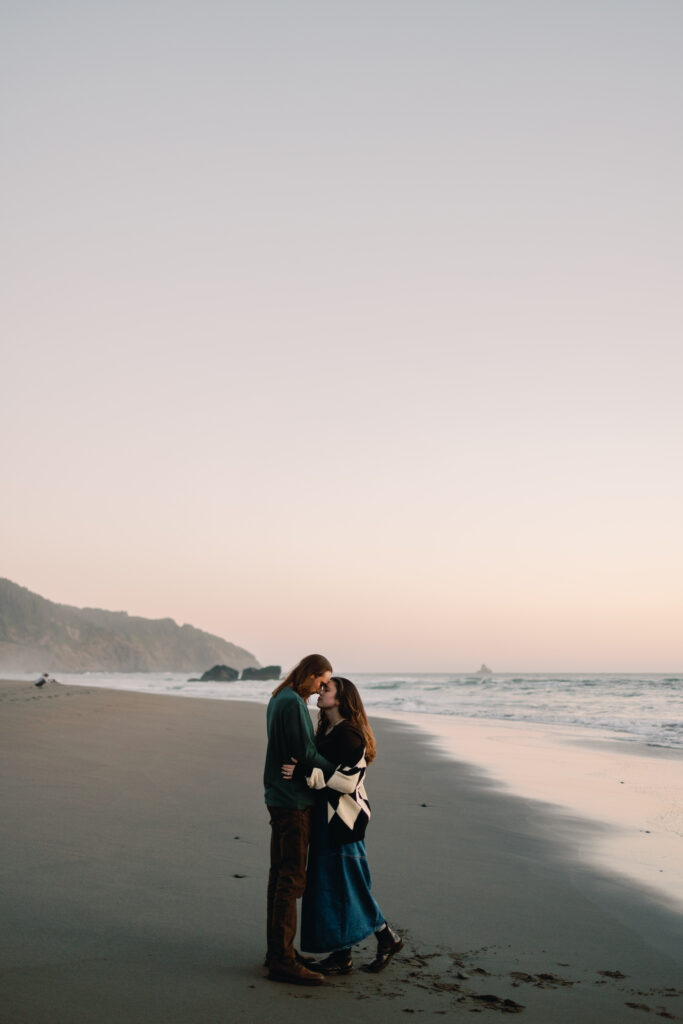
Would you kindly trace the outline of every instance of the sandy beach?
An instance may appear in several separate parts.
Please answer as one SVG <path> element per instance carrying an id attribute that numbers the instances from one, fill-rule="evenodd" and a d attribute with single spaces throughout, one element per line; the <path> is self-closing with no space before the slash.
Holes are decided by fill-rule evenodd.
<path id="1" fill-rule="evenodd" d="M 269 982 L 262 967 L 269 828 L 260 784 L 266 737 L 262 704 L 187 699 L 57 685 L 38 690 L 30 682 L 0 682 L 1 809 L 4 835 L 1 894 L 0 1024 L 226 1024 L 233 1021 L 393 1021 L 400 1013 L 468 1020 L 471 1013 L 516 1013 L 533 1024 L 614 1024 L 656 1017 L 683 1021 L 683 916 L 655 895 L 604 866 L 589 867 L 578 853 L 601 826 L 496 788 L 480 771 L 456 761 L 410 725 L 375 718 L 379 757 L 367 775 L 373 818 L 366 838 L 375 894 L 392 925 L 406 936 L 405 949 L 381 976 L 359 971 L 311 990 Z M 372 942 L 355 955 L 358 963 L 371 958 Z"/>

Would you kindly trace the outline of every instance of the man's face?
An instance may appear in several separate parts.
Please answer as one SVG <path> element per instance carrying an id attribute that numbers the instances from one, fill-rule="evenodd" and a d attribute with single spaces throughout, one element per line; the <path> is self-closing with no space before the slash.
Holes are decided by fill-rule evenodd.
<path id="1" fill-rule="evenodd" d="M 332 671 L 328 671 L 319 676 L 311 676 L 305 685 L 299 691 L 302 698 L 306 701 L 312 694 L 316 694 L 320 692 L 322 686 L 327 684 L 331 678 L 332 674 Z"/>

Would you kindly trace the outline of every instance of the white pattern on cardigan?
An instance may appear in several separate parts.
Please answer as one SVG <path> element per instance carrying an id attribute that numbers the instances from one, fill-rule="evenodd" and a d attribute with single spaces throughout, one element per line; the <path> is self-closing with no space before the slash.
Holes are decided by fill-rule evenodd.
<path id="1" fill-rule="evenodd" d="M 327 789 L 327 821 L 339 844 L 354 842 L 363 838 L 366 826 L 371 816 L 371 811 L 364 785 L 364 780 L 367 764 L 364 750 L 355 765 L 349 766 L 338 765 L 327 777 L 322 769 L 315 767 L 305 779 L 309 788 L 320 790 Z"/>

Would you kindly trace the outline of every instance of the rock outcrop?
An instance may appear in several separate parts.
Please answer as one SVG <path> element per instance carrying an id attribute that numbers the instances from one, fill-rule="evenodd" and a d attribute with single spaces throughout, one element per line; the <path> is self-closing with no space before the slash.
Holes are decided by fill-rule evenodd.
<path id="1" fill-rule="evenodd" d="M 234 681 L 239 679 L 240 672 L 230 666 L 222 665 L 216 665 L 203 673 L 199 680 L 200 682 L 213 681 Z"/>
<path id="2" fill-rule="evenodd" d="M 6 579 L 0 579 L 0 671 L 36 672 L 101 671 L 121 672 L 192 671 L 205 664 L 227 664 L 238 670 L 257 667 L 259 663 L 251 653 L 223 639 L 189 625 L 180 626 L 170 618 L 153 620 L 117 612 L 89 608 L 81 609 L 52 602 Z"/>
<path id="3" fill-rule="evenodd" d="M 242 670 L 241 680 L 276 680 L 280 678 L 282 670 L 280 666 L 273 665 L 260 668 L 248 667 Z"/>

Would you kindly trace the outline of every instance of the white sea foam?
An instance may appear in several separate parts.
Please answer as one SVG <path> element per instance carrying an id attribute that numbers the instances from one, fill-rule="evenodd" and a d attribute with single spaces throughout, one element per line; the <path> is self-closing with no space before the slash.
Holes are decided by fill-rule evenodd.
<path id="1" fill-rule="evenodd" d="M 650 745 L 683 749 L 683 675 L 651 674 L 630 675 L 618 674 L 498 674 L 481 678 L 473 674 L 348 673 L 360 687 L 366 707 L 408 713 L 491 719 L 612 731 Z M 219 683 L 189 682 L 187 673 L 95 673 L 59 674 L 60 681 L 76 685 L 86 685 L 187 697 L 267 702 L 275 683 L 254 681 Z"/>

